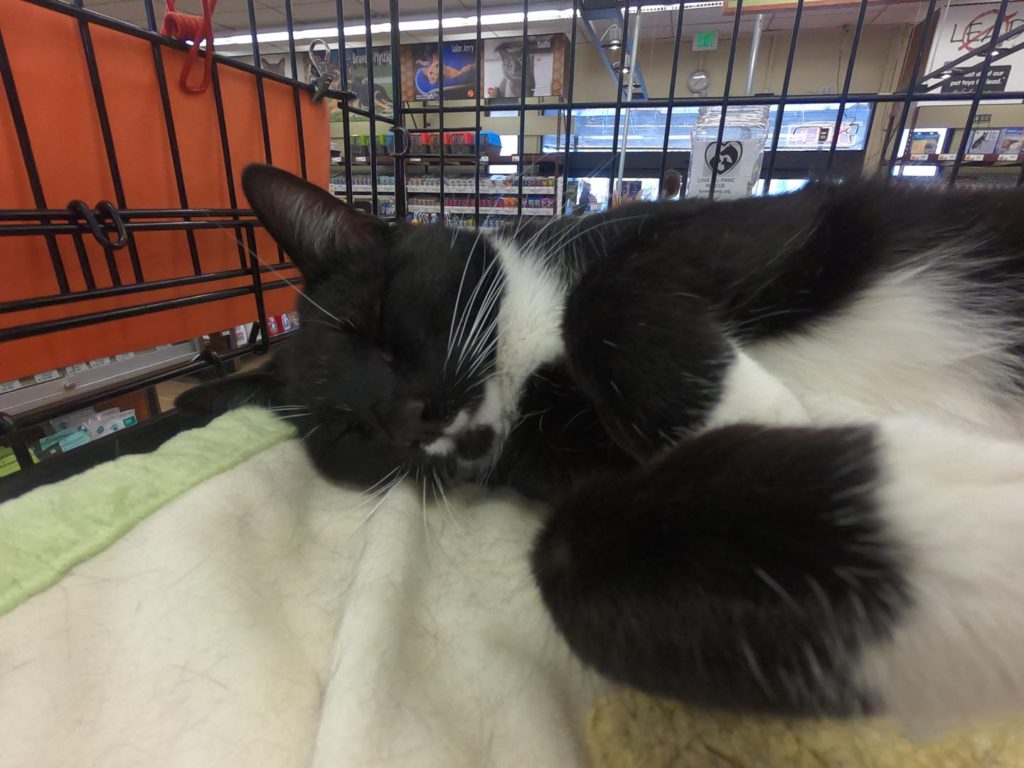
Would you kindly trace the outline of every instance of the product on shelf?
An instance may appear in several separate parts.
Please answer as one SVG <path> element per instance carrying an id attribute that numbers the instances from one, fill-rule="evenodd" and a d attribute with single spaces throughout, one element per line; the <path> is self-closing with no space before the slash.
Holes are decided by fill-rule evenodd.
<path id="1" fill-rule="evenodd" d="M 966 154 L 990 154 L 996 152 L 996 146 L 1000 136 L 1000 131 L 992 129 L 979 129 L 972 132 L 970 136 L 966 150 Z"/>
<path id="2" fill-rule="evenodd" d="M 1020 155 L 1024 147 L 1024 128 L 1016 127 L 1014 128 L 1004 128 L 1001 133 L 997 153 L 1007 155 Z"/>
<path id="3" fill-rule="evenodd" d="M 445 156 L 453 156 L 476 157 L 477 134 L 472 131 L 445 131 L 443 135 L 437 131 L 410 131 L 408 134 L 410 146 L 408 154 L 413 157 L 424 156 L 440 156 L 443 147 Z M 500 135 L 489 131 L 480 131 L 480 155 L 490 160 L 499 157 L 501 153 Z M 370 152 L 371 136 L 351 136 L 348 147 L 349 156 L 360 161 L 366 161 Z M 378 156 L 394 154 L 396 143 L 395 133 L 378 133 L 374 142 Z"/>

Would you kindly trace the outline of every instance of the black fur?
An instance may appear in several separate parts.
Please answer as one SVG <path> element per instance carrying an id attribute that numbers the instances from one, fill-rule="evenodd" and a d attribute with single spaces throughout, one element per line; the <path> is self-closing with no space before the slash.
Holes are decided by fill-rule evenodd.
<path id="1" fill-rule="evenodd" d="M 533 376 L 528 384 L 521 403 L 522 418 L 506 440 L 494 471 L 487 480 L 492 484 L 512 487 L 527 496 L 547 501 L 560 497 L 568 485 L 606 471 L 617 471 L 635 467 L 637 462 L 620 448 L 603 427 L 598 411 L 581 393 L 564 366 L 551 366 L 542 369 Z"/>
<path id="2" fill-rule="evenodd" d="M 528 224 L 504 234 L 557 274 L 567 293 L 562 332 L 565 358 L 530 375 L 518 407 L 520 420 L 505 438 L 496 462 L 473 479 L 507 485 L 555 505 L 533 553 L 534 572 L 555 623 L 581 658 L 605 674 L 646 690 L 715 706 L 805 714 L 870 712 L 872 697 L 851 674 L 864 646 L 883 639 L 910 605 L 900 548 L 883 527 L 876 505 L 878 449 L 870 429 L 730 427 L 699 434 L 719 399 L 726 370 L 744 344 L 804 331 L 846 307 L 879 277 L 913 266 L 956 282 L 956 300 L 968 314 L 998 313 L 1001 326 L 1024 337 L 1024 192 L 938 195 L 883 185 L 851 184 L 814 186 L 792 196 L 711 204 L 703 200 L 622 207 L 603 215 Z M 501 296 L 495 250 L 476 233 L 421 226 L 385 226 L 293 177 L 265 167 L 251 167 L 242 178 L 253 208 L 300 268 L 306 281 L 299 333 L 270 366 L 245 378 L 213 383 L 182 397 L 181 405 L 208 413 L 247 402 L 289 408 L 314 462 L 327 477 L 370 487 L 404 470 L 449 481 L 494 448 L 491 430 L 475 428 L 456 441 L 458 457 L 425 457 L 422 450 L 456 414 L 477 408 L 495 363 L 493 322 Z M 471 371 L 449 348 L 453 317 L 483 330 L 475 348 L 489 350 Z"/>
<path id="3" fill-rule="evenodd" d="M 738 426 L 719 429 L 682 443 L 653 461 L 627 473 L 605 475 L 583 484 L 557 507 L 533 552 L 533 569 L 547 607 L 576 654 L 610 677 L 648 691 L 713 706 L 793 713 L 853 714 L 870 711 L 871 700 L 849 675 L 860 648 L 883 637 L 908 602 L 900 568 L 901 554 L 876 515 L 873 490 L 877 477 L 874 438 L 867 428 L 823 429 Z"/>
<path id="4" fill-rule="evenodd" d="M 457 470 L 453 459 L 425 459 L 419 447 L 434 440 L 458 411 L 479 402 L 488 365 L 473 371 L 447 350 L 453 317 L 477 318 L 497 271 L 491 247 L 473 232 L 454 233 L 439 227 L 392 228 L 348 207 L 325 192 L 284 172 L 265 166 L 248 166 L 242 179 L 249 202 L 301 271 L 306 285 L 298 301 L 302 331 L 278 354 L 276 365 L 265 372 L 279 380 L 271 387 L 263 375 L 212 383 L 182 396 L 178 405 L 196 411 L 225 410 L 245 402 L 295 409 L 288 412 L 305 437 L 305 444 L 318 469 L 330 478 L 370 486 L 399 470 L 449 476 Z M 480 321 L 486 326 L 495 311 L 494 305 Z M 479 454 L 483 435 L 468 449 Z M 251 399 L 244 392 L 247 384 L 254 389 Z M 482 289 L 474 293 L 468 289 L 479 284 Z"/>

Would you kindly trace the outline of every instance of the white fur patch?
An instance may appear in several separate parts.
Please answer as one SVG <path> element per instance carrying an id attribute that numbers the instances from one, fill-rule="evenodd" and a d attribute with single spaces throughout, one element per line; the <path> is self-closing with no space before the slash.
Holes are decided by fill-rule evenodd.
<path id="1" fill-rule="evenodd" d="M 424 453 L 430 456 L 447 456 L 454 452 L 455 448 L 455 442 L 453 438 L 448 436 L 442 436 L 428 444 L 424 445 L 422 449 Z"/>
<path id="2" fill-rule="evenodd" d="M 895 629 L 892 639 L 870 650 L 862 661 L 862 681 L 881 695 L 888 712 L 914 726 L 934 728 L 957 719 L 1024 707 L 1024 665 L 1020 664 L 1024 641 L 1024 444 L 984 437 L 916 419 L 884 419 L 880 432 L 880 513 L 887 528 L 906 550 L 908 580 L 914 606 Z"/>
<path id="3" fill-rule="evenodd" d="M 747 353 L 795 394 L 815 421 L 828 422 L 874 418 L 896 413 L 919 413 L 983 433 L 1017 437 L 1024 434 L 1024 417 L 1018 401 L 1003 393 L 1010 373 L 1007 332 L 996 324 L 969 315 L 956 305 L 958 286 L 955 278 L 924 274 L 910 268 L 881 280 L 831 319 L 819 321 L 806 331 L 746 347 Z"/>
<path id="4" fill-rule="evenodd" d="M 525 252 L 513 241 L 498 236 L 491 238 L 491 244 L 496 249 L 505 278 L 504 293 L 499 310 L 495 403 L 495 413 L 500 414 L 496 423 L 490 424 L 499 437 L 504 436 L 511 428 L 526 379 L 543 365 L 555 361 L 564 354 L 562 326 L 567 290 L 557 274 L 545 266 L 541 259 L 531 252 Z"/>
<path id="5" fill-rule="evenodd" d="M 746 422 L 774 425 L 808 423 L 810 419 L 806 411 L 794 394 L 776 378 L 770 374 L 758 363 L 742 351 L 737 351 L 735 359 L 727 371 L 722 386 L 722 397 L 713 410 L 704 428 L 711 429 L 731 424 Z"/>

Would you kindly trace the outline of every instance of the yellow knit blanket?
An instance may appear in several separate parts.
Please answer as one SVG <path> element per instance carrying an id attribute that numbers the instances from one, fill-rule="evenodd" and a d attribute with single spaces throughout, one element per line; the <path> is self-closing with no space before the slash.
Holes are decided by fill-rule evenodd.
<path id="1" fill-rule="evenodd" d="M 880 720 L 842 721 L 815 721 L 737 716 L 703 711 L 625 690 L 602 698 L 592 709 L 588 726 L 588 742 L 593 768 L 869 768 L 1024 768 L 1024 721 L 1017 719 L 956 731 L 923 743 L 915 743 L 893 724 Z"/>

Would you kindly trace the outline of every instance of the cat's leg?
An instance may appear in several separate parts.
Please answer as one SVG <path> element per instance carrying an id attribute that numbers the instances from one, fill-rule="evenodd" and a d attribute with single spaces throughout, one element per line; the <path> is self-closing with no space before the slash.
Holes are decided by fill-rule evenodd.
<path id="1" fill-rule="evenodd" d="M 647 691 L 716 706 L 806 714 L 854 714 L 880 710 L 921 724 L 1024 705 L 1024 445 L 981 438 L 917 421 L 892 420 L 875 425 L 830 428 L 730 426 L 687 440 L 634 472 L 596 478 L 558 506 L 539 537 L 533 555 L 534 572 L 553 619 L 578 656 L 608 676 Z"/>
<path id="2" fill-rule="evenodd" d="M 665 283 L 658 270 L 643 264 L 624 264 L 589 272 L 568 297 L 562 331 L 569 369 L 583 392 L 595 404 L 611 437 L 634 457 L 643 458 L 685 436 L 716 426 L 745 421 L 796 425 L 809 420 L 803 407 L 791 391 L 729 339 L 707 301 L 693 293 Z"/>

